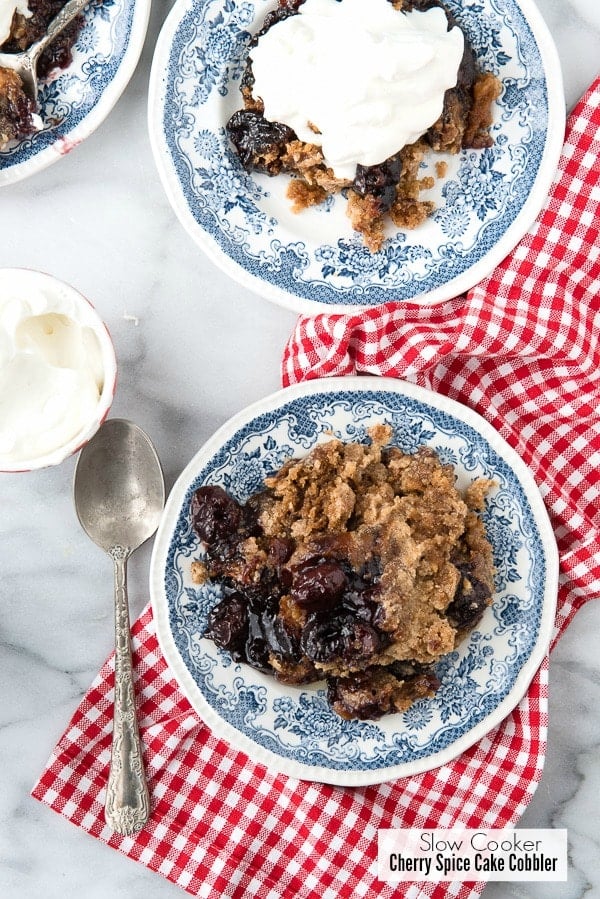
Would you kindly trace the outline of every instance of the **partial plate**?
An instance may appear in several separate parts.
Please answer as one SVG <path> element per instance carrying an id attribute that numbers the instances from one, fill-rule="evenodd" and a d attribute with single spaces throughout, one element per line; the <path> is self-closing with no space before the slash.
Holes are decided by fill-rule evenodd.
<path id="1" fill-rule="evenodd" d="M 449 762 L 501 722 L 523 697 L 547 650 L 554 619 L 557 593 L 558 561 L 555 540 L 541 496 L 527 467 L 491 426 L 469 408 L 418 387 L 390 379 L 361 377 L 313 381 L 280 391 L 235 416 L 208 441 L 183 472 L 171 492 L 152 552 L 150 589 L 159 642 L 170 669 L 198 714 L 217 735 L 271 769 L 298 778 L 344 785 L 363 785 L 416 774 Z M 495 599 L 476 630 L 436 668 L 442 685 L 434 698 L 416 702 L 406 713 L 387 716 L 379 721 L 344 721 L 328 707 L 323 684 L 300 687 L 286 686 L 244 664 L 237 664 L 203 635 L 209 611 L 220 596 L 216 585 L 194 586 L 190 576 L 191 561 L 200 555 L 200 544 L 190 525 L 189 506 L 192 494 L 201 484 L 219 484 L 243 502 L 290 456 L 302 456 L 332 433 L 345 440 L 363 440 L 370 425 L 387 421 L 393 426 L 393 442 L 408 453 L 425 443 L 456 467 L 461 489 L 480 475 L 498 482 L 487 503 L 484 516 L 497 570 Z"/>
<path id="2" fill-rule="evenodd" d="M 459 295 L 488 275 L 517 244 L 540 212 L 555 173 L 564 138 L 565 112 L 560 64 L 551 36 L 532 0 L 446 0 L 470 40 L 482 68 L 499 75 L 505 87 L 496 109 L 493 148 L 447 157 L 448 175 L 427 195 L 437 203 L 435 215 L 412 233 L 393 230 L 379 253 L 370 253 L 350 227 L 342 197 L 294 216 L 285 195 L 288 176 L 247 175 L 228 141 L 224 126 L 241 103 L 239 84 L 251 38 L 276 0 L 255 0 L 236 5 L 228 0 L 178 0 L 164 25 L 155 50 L 149 90 L 149 129 L 155 159 L 166 193 L 179 219 L 198 245 L 230 276 L 258 294 L 298 312 L 351 311 L 392 301 L 436 304 Z"/>
<path id="3" fill-rule="evenodd" d="M 150 13 L 150 0 L 93 0 L 84 11 L 85 22 L 73 50 L 73 62 L 68 68 L 57 70 L 41 83 L 40 100 L 40 114 L 44 124 L 43 129 L 0 153 L 0 186 L 12 184 L 40 171 L 67 154 L 92 133 L 108 115 L 126 87 L 138 63 L 144 42 Z"/>

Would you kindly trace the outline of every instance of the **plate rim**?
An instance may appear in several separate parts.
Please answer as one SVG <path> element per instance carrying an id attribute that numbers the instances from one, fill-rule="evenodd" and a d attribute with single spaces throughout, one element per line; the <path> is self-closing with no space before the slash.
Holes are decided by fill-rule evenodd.
<path id="1" fill-rule="evenodd" d="M 406 381 L 372 376 L 349 376 L 313 380 L 281 389 L 249 405 L 224 422 L 197 451 L 178 477 L 169 494 L 152 549 L 149 580 L 150 597 L 159 647 L 168 668 L 196 713 L 216 738 L 225 740 L 233 751 L 240 751 L 269 770 L 299 779 L 341 786 L 365 786 L 423 773 L 447 764 L 480 740 L 503 721 L 521 702 L 547 653 L 553 631 L 557 603 L 559 562 L 556 540 L 542 496 L 531 471 L 518 454 L 489 422 L 465 404 Z M 179 654 L 170 627 L 164 577 L 174 524 L 180 513 L 183 499 L 191 481 L 200 468 L 238 429 L 261 413 L 271 411 L 296 398 L 317 393 L 333 393 L 341 390 L 360 393 L 373 391 L 398 393 L 455 416 L 478 431 L 514 471 L 529 502 L 546 552 L 547 573 L 541 608 L 539 633 L 531 652 L 506 697 L 472 729 L 444 749 L 418 760 L 372 770 L 340 770 L 287 759 L 258 744 L 224 720 L 207 702 Z"/>
<path id="2" fill-rule="evenodd" d="M 116 73 L 100 95 L 97 102 L 87 115 L 70 131 L 57 137 L 52 143 L 24 161 L 0 169 L 0 187 L 5 187 L 17 183 L 42 171 L 68 154 L 82 143 L 98 128 L 111 112 L 128 85 L 138 65 L 144 46 L 149 24 L 152 0 L 129 0 L 133 7 L 132 22 L 128 43 Z"/>
<path id="3" fill-rule="evenodd" d="M 167 62 L 177 28 L 186 12 L 205 0 L 176 0 L 160 31 L 154 50 L 149 81 L 147 122 L 152 153 L 159 177 L 173 211 L 192 240 L 218 268 L 237 283 L 255 294 L 297 314 L 353 314 L 383 307 L 386 303 L 326 303 L 301 297 L 250 272 L 228 255 L 195 219 L 179 189 L 179 181 L 173 165 L 168 164 L 170 156 L 162 136 L 162 115 Z M 561 63 L 553 37 L 534 0 L 514 0 L 531 27 L 542 61 L 548 97 L 549 109 L 544 148 L 532 189 L 516 217 L 499 239 L 482 257 L 460 274 L 432 290 L 398 302 L 403 308 L 420 307 L 434 307 L 451 302 L 489 276 L 530 230 L 542 209 L 556 175 L 565 137 L 566 107 Z"/>

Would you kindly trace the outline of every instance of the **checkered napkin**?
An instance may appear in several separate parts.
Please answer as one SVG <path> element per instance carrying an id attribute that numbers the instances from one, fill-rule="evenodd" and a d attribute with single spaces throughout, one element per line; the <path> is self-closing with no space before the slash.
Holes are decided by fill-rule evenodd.
<path id="1" fill-rule="evenodd" d="M 345 897 L 477 897 L 484 883 L 386 885 L 377 879 L 377 830 L 382 827 L 502 827 L 516 823 L 530 800 L 542 773 L 547 725 L 547 658 L 524 699 L 500 726 L 450 764 L 411 778 L 359 789 L 301 782 L 272 772 L 220 740 L 200 722 L 170 676 L 157 644 L 151 610 L 147 608 L 132 629 L 142 734 L 153 801 L 151 820 L 142 832 L 129 838 L 112 834 L 104 824 L 103 807 L 112 725 L 112 658 L 104 665 L 55 749 L 32 794 L 87 831 L 198 896 L 321 899 Z M 600 79 L 580 102 L 570 118 L 559 174 L 540 218 L 515 251 L 487 280 L 464 297 L 434 308 L 388 306 L 356 315 L 328 315 L 299 319 L 283 360 L 284 382 L 358 372 L 402 377 L 463 401 L 486 417 L 529 464 L 540 486 L 553 521 L 562 561 L 556 639 L 581 603 L 600 593 L 598 526 L 600 515 L 600 258 Z"/>

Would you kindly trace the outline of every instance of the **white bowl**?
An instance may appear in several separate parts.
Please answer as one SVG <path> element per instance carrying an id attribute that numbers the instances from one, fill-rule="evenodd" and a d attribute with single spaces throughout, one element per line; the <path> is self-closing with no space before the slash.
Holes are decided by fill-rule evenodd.
<path id="1" fill-rule="evenodd" d="M 0 455 L 0 472 L 24 472 L 56 465 L 79 450 L 91 439 L 107 416 L 114 397 L 117 375 L 117 365 L 114 347 L 108 329 L 89 301 L 71 286 L 47 273 L 18 268 L 0 269 L 0 293 L 9 286 L 13 296 L 22 293 L 25 298 L 31 290 L 41 291 L 50 298 L 46 312 L 64 312 L 68 309 L 75 315 L 79 324 L 92 330 L 98 340 L 103 378 L 98 403 L 90 416 L 73 436 L 63 444 L 39 456 L 11 461 Z"/>

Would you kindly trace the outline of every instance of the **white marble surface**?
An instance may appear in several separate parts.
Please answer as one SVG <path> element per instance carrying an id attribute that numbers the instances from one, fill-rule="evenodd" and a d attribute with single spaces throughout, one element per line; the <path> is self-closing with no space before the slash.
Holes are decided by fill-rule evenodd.
<path id="1" fill-rule="evenodd" d="M 86 142 L 54 166 L 22 183 L 2 189 L 2 233 L 0 266 L 24 266 L 48 271 L 74 285 L 92 300 L 108 324 L 115 341 L 121 376 L 112 414 L 132 418 L 148 430 L 156 444 L 170 485 L 196 449 L 232 412 L 279 387 L 279 358 L 295 316 L 260 300 L 225 277 L 198 251 L 173 215 L 162 190 L 151 155 L 146 125 L 146 96 L 153 45 L 170 5 L 166 0 L 155 0 L 143 56 L 131 83 L 109 118 Z M 29 791 L 77 704 L 112 646 L 111 565 L 79 529 L 71 503 L 72 459 L 58 468 L 27 475 L 0 475 L 0 896 L 4 899 L 58 899 L 66 895 L 97 899 L 176 899 L 183 891 L 99 843 L 29 797 Z M 599 603 L 582 610 L 552 656 L 549 744 L 544 778 L 521 824 L 530 827 L 568 827 L 571 848 L 568 884 L 491 884 L 484 893 L 490 899 L 514 897 L 586 899 L 600 895 L 600 663 L 596 635 L 600 630 Z M 563 67 L 567 103 L 570 107 L 600 70 L 600 5 L 597 0 L 539 0 L 538 4 L 555 37 Z M 145 605 L 149 547 L 143 548 L 131 560 L 129 578 L 133 616 Z"/>

